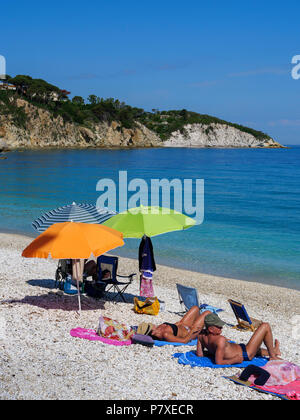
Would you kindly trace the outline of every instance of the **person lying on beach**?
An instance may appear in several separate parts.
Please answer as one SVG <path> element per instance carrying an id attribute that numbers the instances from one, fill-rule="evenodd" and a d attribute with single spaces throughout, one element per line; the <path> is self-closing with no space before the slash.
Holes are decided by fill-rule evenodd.
<path id="1" fill-rule="evenodd" d="M 162 341 L 185 343 L 197 338 L 198 334 L 200 333 L 204 326 L 204 322 L 206 315 L 210 314 L 210 311 L 206 311 L 201 314 L 198 306 L 193 306 L 183 317 L 181 320 L 174 324 L 170 323 L 164 323 L 158 326 L 152 326 L 152 328 L 149 335 L 154 339 Z"/>
<path id="2" fill-rule="evenodd" d="M 277 360 L 281 354 L 280 352 L 278 339 L 273 345 L 273 337 L 271 328 L 268 323 L 264 323 L 255 331 L 248 344 L 238 344 L 230 342 L 222 335 L 222 329 L 225 324 L 216 314 L 209 314 L 204 320 L 205 329 L 199 333 L 197 345 L 197 356 L 203 357 L 203 350 L 207 349 L 209 353 L 215 356 L 215 363 L 221 365 L 229 365 L 241 363 L 244 361 L 250 361 L 256 356 L 268 357 L 272 360 Z M 267 349 L 260 348 L 263 342 L 267 348 Z"/>

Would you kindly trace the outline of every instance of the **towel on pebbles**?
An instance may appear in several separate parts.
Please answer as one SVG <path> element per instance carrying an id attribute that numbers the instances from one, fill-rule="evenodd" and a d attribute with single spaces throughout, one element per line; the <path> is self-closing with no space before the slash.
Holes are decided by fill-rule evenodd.
<path id="1" fill-rule="evenodd" d="M 191 351 L 184 353 L 177 353 L 173 354 L 172 358 L 177 358 L 179 364 L 189 365 L 193 367 L 219 368 L 232 368 L 230 367 L 242 368 L 246 367 L 251 364 L 262 367 L 268 362 L 267 358 L 260 357 L 256 357 L 249 362 L 244 362 L 240 364 L 228 365 L 216 365 L 214 359 L 209 357 L 198 357 L 195 351 Z"/>

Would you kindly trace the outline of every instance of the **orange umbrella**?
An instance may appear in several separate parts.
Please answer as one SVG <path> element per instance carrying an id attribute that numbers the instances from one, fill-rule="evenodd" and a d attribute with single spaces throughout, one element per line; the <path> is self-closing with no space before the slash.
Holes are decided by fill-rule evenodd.
<path id="1" fill-rule="evenodd" d="M 93 255 L 96 257 L 108 251 L 120 246 L 124 246 L 123 234 L 111 228 L 98 224 L 90 224 L 70 222 L 54 224 L 39 236 L 23 251 L 22 256 L 29 258 L 47 258 L 50 256 L 55 259 L 86 259 Z"/>
<path id="2" fill-rule="evenodd" d="M 75 259 L 73 260 L 87 259 L 93 256 L 97 257 L 113 249 L 124 245 L 123 234 L 116 230 L 99 224 L 92 224 L 69 222 L 54 224 L 30 243 L 22 252 L 22 256 L 28 258 L 47 258 L 50 256 L 55 259 Z M 79 291 L 79 277 L 77 272 L 76 276 L 78 289 L 79 309 L 81 310 Z"/>

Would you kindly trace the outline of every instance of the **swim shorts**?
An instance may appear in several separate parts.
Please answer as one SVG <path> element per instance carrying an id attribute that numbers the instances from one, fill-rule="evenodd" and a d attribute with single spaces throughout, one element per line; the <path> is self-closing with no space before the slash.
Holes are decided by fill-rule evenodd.
<path id="1" fill-rule="evenodd" d="M 243 356 L 244 361 L 250 361 L 247 351 L 246 346 L 245 344 L 239 344 L 242 350 Z"/>

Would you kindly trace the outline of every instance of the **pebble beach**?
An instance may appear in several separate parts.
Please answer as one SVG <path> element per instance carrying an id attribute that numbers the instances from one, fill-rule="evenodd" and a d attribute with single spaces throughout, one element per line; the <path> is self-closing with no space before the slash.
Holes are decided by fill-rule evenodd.
<path id="1" fill-rule="evenodd" d="M 143 321 L 158 324 L 166 321 L 175 323 L 181 318 L 178 314 L 181 309 L 176 288 L 176 282 L 197 288 L 200 301 L 225 310 L 219 316 L 226 322 L 234 324 L 236 320 L 228 302 L 230 298 L 244 303 L 250 316 L 271 324 L 274 337 L 279 340 L 283 359 L 300 365 L 299 333 L 300 305 L 300 291 L 202 274 L 158 265 L 154 277 L 154 288 L 156 296 L 165 302 L 165 309 L 156 317 L 135 314 L 133 310 L 133 297 L 139 294 L 139 282 L 137 278 L 127 290 L 128 303 L 115 303 L 82 296 L 82 315 L 78 315 L 78 297 L 66 295 L 53 287 L 57 260 L 27 259 L 21 257 L 22 250 L 31 242 L 32 238 L 14 234 L 0 233 L 0 400 L 7 400 L 150 400 L 272 400 L 276 397 L 239 386 L 223 378 L 241 372 L 238 368 L 214 369 L 184 366 L 171 356 L 175 353 L 193 350 L 190 346 L 169 346 L 149 348 L 137 345 L 119 347 L 72 337 L 69 330 L 77 327 L 97 329 L 100 314 L 130 325 L 137 325 Z M 226 337 L 237 342 L 247 343 L 252 334 L 225 326 L 223 332 Z M 138 260 L 119 258 L 119 274 L 138 273 Z"/>

